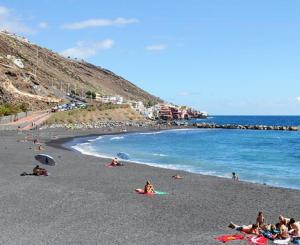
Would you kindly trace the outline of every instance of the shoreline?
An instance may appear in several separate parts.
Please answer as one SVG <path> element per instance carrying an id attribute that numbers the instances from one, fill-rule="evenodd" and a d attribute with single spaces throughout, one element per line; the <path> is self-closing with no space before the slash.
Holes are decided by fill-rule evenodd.
<path id="1" fill-rule="evenodd" d="M 75 152 L 79 152 L 80 154 L 85 155 L 96 157 L 103 160 L 111 160 L 112 156 L 107 156 L 91 154 L 87 154 L 75 149 L 70 146 L 64 145 L 73 141 L 77 139 L 95 137 L 107 135 L 124 135 L 133 133 L 152 132 L 166 131 L 170 130 L 179 129 L 200 129 L 196 127 L 171 127 L 165 129 L 147 128 L 143 128 L 143 130 L 139 130 L 135 128 L 135 129 L 124 132 L 120 132 L 118 128 L 116 128 L 117 131 L 108 132 L 104 132 L 79 135 L 57 139 L 51 140 L 44 144 L 57 148 Z M 157 163 L 138 162 L 133 160 L 132 161 L 122 160 L 127 163 L 135 164 L 153 167 L 160 169 L 165 169 L 170 170 L 175 172 L 178 171 L 190 174 L 193 174 L 201 176 L 209 176 L 219 178 L 227 179 L 231 180 L 232 178 L 219 175 L 213 175 L 202 173 L 190 171 L 183 169 L 174 169 L 163 166 L 161 164 Z M 241 182 L 258 185 L 264 186 L 268 186 L 274 188 L 279 188 L 298 191 L 300 192 L 300 189 L 289 187 L 279 186 L 262 183 L 258 182 L 254 180 L 253 181 L 249 180 L 238 180 Z M 221 128 L 211 128 L 209 129 L 216 130 Z M 202 129 L 207 129 L 206 127 Z"/>
<path id="2" fill-rule="evenodd" d="M 177 245 L 188 244 L 215 245 L 220 244 L 214 237 L 232 233 L 232 230 L 227 227 L 230 222 L 241 224 L 251 224 L 255 221 L 258 211 L 263 211 L 268 223 L 276 223 L 280 214 L 300 220 L 300 191 L 296 190 L 267 186 L 217 177 L 130 163 L 123 167 L 113 169 L 105 167 L 106 159 L 86 155 L 49 144 L 45 148 L 41 153 L 49 154 L 57 161 L 57 165 L 53 167 L 46 167 L 50 173 L 48 177 L 26 176 L 19 176 L 23 171 L 30 172 L 37 163 L 33 156 L 38 154 L 32 141 L 22 141 L 27 134 L 14 132 L 0 132 L 0 152 L 1 156 L 0 167 L 0 191 L 1 195 L 0 210 L 0 244 L 12 245 L 17 244 L 30 244 L 34 245 L 51 244 L 57 245 L 64 244 L 78 244 L 91 245 L 98 244 L 109 245 L 114 244 L 131 245 L 172 244 Z M 78 137 L 111 133 L 103 130 L 80 130 L 76 131 L 54 129 L 56 130 L 42 130 L 28 133 L 37 135 L 42 143 L 49 142 L 55 138 L 57 144 L 73 137 Z M 151 197 L 136 194 L 134 190 L 143 187 L 147 179 L 151 180 L 157 190 L 168 192 L 168 195 Z M 177 173 L 183 176 L 183 180 L 175 180 L 170 177 Z M 246 245 L 246 240 L 239 243 Z"/>

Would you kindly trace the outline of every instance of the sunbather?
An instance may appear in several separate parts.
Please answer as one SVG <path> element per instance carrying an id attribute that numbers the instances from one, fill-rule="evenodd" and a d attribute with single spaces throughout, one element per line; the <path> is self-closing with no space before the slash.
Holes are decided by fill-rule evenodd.
<path id="1" fill-rule="evenodd" d="M 262 212 L 260 211 L 258 214 L 257 218 L 256 219 L 256 224 L 259 225 L 257 226 L 261 228 L 264 224 L 265 223 L 265 219 Z"/>
<path id="2" fill-rule="evenodd" d="M 147 181 L 145 186 L 144 189 L 144 193 L 147 194 L 155 193 L 154 186 L 149 182 L 151 181 Z"/>
<path id="3" fill-rule="evenodd" d="M 34 167 L 33 170 L 33 174 L 38 176 L 45 175 L 43 176 L 48 176 L 48 173 L 46 169 L 39 167 L 39 165 L 36 165 L 35 169 Z"/>
<path id="4" fill-rule="evenodd" d="M 256 224 L 254 224 L 246 226 L 239 226 L 233 223 L 230 223 L 228 227 L 233 228 L 231 229 L 236 229 L 236 230 L 244 232 L 248 234 L 252 234 L 257 235 L 261 234 L 259 232 L 258 225 Z"/>
<path id="5" fill-rule="evenodd" d="M 172 178 L 177 179 L 183 179 L 183 177 L 177 174 L 177 175 L 172 176 Z"/>
<path id="6" fill-rule="evenodd" d="M 291 218 L 289 223 L 292 229 L 290 232 L 291 235 L 295 237 L 300 237 L 300 222 L 296 222 L 294 218 Z"/>
<path id="7" fill-rule="evenodd" d="M 288 224 L 290 220 L 289 218 L 283 217 L 281 214 L 279 217 L 279 223 L 284 225 L 287 226 L 288 226 Z"/>
<path id="8" fill-rule="evenodd" d="M 117 158 L 114 158 L 111 163 L 110 165 L 113 166 L 121 166 L 124 165 L 120 163 Z"/>

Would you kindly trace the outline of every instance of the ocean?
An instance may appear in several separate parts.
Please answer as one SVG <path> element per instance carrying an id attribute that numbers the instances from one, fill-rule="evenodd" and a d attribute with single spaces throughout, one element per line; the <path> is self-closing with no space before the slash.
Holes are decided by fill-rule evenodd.
<path id="1" fill-rule="evenodd" d="M 103 157 L 115 157 L 119 152 L 126 153 L 129 157 L 129 161 L 146 164 L 159 167 L 186 171 L 196 173 L 231 178 L 231 173 L 236 172 L 240 180 L 287 188 L 300 189 L 300 132 L 294 131 L 265 131 L 243 130 L 217 129 L 198 129 L 176 129 L 154 132 L 128 133 L 129 134 L 97 136 L 93 137 L 76 139 L 68 144 L 72 148 L 85 154 L 93 155 Z M 296 126 L 300 125 L 300 116 L 216 116 L 211 118 L 199 121 L 208 122 L 214 122 L 220 124 L 235 123 L 233 124 L 250 125 L 256 124 L 269 125 L 289 125 Z"/>

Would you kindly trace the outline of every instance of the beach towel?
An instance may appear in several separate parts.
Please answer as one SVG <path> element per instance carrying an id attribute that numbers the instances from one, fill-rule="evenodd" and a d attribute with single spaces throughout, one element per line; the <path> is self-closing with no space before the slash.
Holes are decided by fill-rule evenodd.
<path id="1" fill-rule="evenodd" d="M 289 244 L 290 238 L 286 238 L 288 239 L 275 239 L 273 242 L 276 244 Z"/>
<path id="2" fill-rule="evenodd" d="M 247 235 L 248 242 L 249 244 L 258 245 L 267 245 L 268 243 L 268 239 L 263 236 L 249 235 Z"/>
<path id="3" fill-rule="evenodd" d="M 244 236 L 243 235 L 235 234 L 228 234 L 230 235 L 225 235 L 215 238 L 215 239 L 224 243 L 225 243 L 236 240 L 243 240 L 244 238 Z"/>
<path id="4" fill-rule="evenodd" d="M 169 193 L 161 191 L 157 191 L 156 189 L 155 193 L 144 193 L 144 190 L 142 189 L 137 189 L 135 190 L 138 194 L 151 195 L 165 195 L 169 194 Z"/>

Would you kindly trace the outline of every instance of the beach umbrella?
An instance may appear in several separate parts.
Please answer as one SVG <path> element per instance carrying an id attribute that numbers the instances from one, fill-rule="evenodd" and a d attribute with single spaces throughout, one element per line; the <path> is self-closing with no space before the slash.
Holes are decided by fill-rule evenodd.
<path id="1" fill-rule="evenodd" d="M 50 156 L 45 154 L 39 154 L 35 156 L 35 159 L 41 163 L 44 164 L 52 166 L 56 165 L 55 160 L 54 161 L 53 157 Z"/>
<path id="2" fill-rule="evenodd" d="M 117 156 L 122 159 L 124 160 L 128 160 L 130 158 L 128 154 L 123 152 L 119 152 L 118 154 L 117 152 Z"/>

